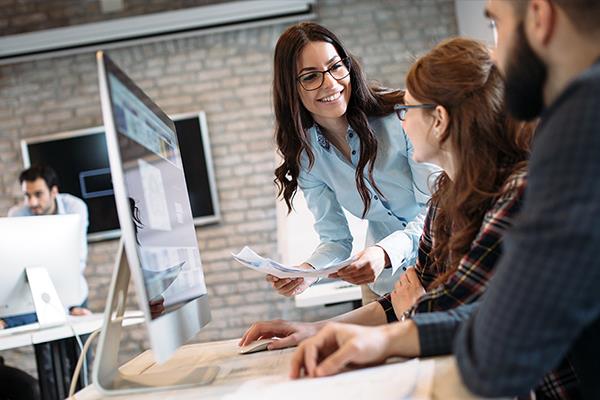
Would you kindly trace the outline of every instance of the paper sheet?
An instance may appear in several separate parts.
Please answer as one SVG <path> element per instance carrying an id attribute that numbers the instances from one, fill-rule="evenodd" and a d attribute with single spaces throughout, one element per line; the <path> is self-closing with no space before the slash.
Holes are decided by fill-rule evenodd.
<path id="1" fill-rule="evenodd" d="M 244 399 L 251 400 L 295 400 L 342 399 L 346 400 L 355 399 L 429 399 L 431 395 L 433 370 L 434 366 L 433 361 L 414 359 L 413 360 L 352 371 L 329 377 L 312 379 L 308 378 L 293 380 L 280 376 L 273 376 L 256 379 L 243 384 L 233 393 L 225 397 L 224 400 Z"/>
<path id="2" fill-rule="evenodd" d="M 330 274 L 336 272 L 354 261 L 357 257 L 351 257 L 341 262 L 333 264 L 321 269 L 315 270 L 307 270 L 294 267 L 285 266 L 273 260 L 262 257 L 246 246 L 237 254 L 232 254 L 233 258 L 245 266 L 258 272 L 265 274 L 270 274 L 280 278 L 311 277 L 326 277 Z"/>

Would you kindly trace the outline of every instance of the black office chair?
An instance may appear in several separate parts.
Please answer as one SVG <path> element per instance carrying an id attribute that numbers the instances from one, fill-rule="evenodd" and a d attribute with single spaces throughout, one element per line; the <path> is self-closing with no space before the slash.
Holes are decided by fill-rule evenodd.
<path id="1" fill-rule="evenodd" d="M 30 375 L 19 369 L 5 365 L 4 360 L 1 356 L 0 359 L 0 400 L 39 400 L 41 399 L 38 381 Z"/>
<path id="2" fill-rule="evenodd" d="M 581 385 L 582 392 L 585 399 L 600 399 L 600 384 L 599 380 L 600 366 L 600 318 L 599 318 L 584 330 L 577 340 L 571 351 L 570 360 Z"/>

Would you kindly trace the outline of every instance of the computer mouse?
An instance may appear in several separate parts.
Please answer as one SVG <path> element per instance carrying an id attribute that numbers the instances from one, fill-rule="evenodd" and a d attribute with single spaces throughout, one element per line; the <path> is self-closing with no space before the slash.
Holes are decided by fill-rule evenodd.
<path id="1" fill-rule="evenodd" d="M 273 339 L 262 339 L 255 341 L 244 346 L 240 348 L 239 353 L 242 354 L 248 354 L 257 352 L 267 350 L 267 346 L 275 340 Z"/>

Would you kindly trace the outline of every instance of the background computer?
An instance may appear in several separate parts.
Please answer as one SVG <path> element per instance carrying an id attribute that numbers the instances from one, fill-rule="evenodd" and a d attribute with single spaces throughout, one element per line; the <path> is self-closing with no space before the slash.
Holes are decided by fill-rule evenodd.
<path id="1" fill-rule="evenodd" d="M 79 280 L 80 273 L 81 229 L 79 215 L 70 215 L 34 216 L 24 217 L 0 218 L 0 290 L 0 318 L 36 312 L 30 284 L 27 277 L 27 269 L 40 272 L 42 277 L 41 288 L 37 292 L 38 300 L 42 300 L 42 309 L 38 308 L 38 320 L 42 326 L 46 320 L 52 324 L 53 317 L 65 311 L 67 307 L 77 305 L 81 300 Z M 58 294 L 58 299 L 53 296 L 53 288 L 48 288 L 48 283 L 44 281 L 45 270 Z M 39 315 L 45 311 L 51 315 Z"/>
<path id="2" fill-rule="evenodd" d="M 118 371 L 117 358 L 129 276 L 133 276 L 138 302 L 144 314 L 154 357 L 158 363 L 166 361 L 177 348 L 193 337 L 210 319 L 207 292 L 175 128 L 172 122 L 162 110 L 146 95 L 101 51 L 97 55 L 102 110 L 114 193 L 122 235 L 121 246 L 108 298 L 103 331 L 100 337 L 94 370 L 95 385 L 106 394 L 117 394 L 135 391 L 151 390 L 168 385 L 196 385 L 211 381 L 216 374 L 216 367 L 187 370 L 185 379 L 171 381 L 164 376 L 125 376 Z"/>

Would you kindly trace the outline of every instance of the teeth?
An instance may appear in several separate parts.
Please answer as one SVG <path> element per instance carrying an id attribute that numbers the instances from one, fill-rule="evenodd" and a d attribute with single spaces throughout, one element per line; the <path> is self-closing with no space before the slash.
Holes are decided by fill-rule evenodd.
<path id="1" fill-rule="evenodd" d="M 331 102 L 336 100 L 341 96 L 341 92 L 339 92 L 335 94 L 334 95 L 323 98 L 319 101 L 324 102 Z"/>

